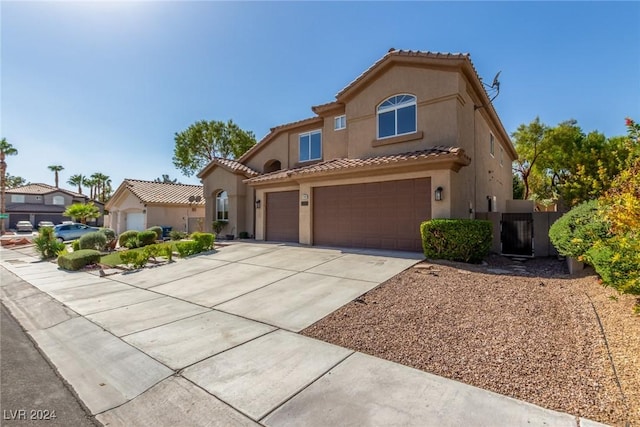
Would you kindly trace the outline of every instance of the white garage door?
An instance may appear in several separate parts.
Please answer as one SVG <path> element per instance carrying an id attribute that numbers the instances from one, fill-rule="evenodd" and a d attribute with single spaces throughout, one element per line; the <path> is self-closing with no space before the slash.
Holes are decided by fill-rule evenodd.
<path id="1" fill-rule="evenodd" d="M 140 231 L 144 230 L 144 213 L 128 213 L 126 223 L 127 224 L 126 229 L 129 230 L 136 230 Z"/>

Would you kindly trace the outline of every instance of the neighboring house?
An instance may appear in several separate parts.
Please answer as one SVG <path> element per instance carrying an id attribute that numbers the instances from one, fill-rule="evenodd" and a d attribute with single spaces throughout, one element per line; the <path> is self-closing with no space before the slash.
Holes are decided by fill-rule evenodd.
<path id="1" fill-rule="evenodd" d="M 153 226 L 172 227 L 173 230 L 190 232 L 204 230 L 205 201 L 203 195 L 203 187 L 199 185 L 189 185 L 173 183 L 166 183 L 129 179 L 125 179 L 120 185 L 105 206 L 109 213 L 109 226 L 119 234 L 127 230 L 143 230 Z"/>
<path id="2" fill-rule="evenodd" d="M 515 150 L 468 55 L 391 50 L 338 93 L 335 101 L 312 107 L 315 117 L 275 127 L 257 144 L 237 160 L 215 159 L 198 174 L 204 186 L 207 227 L 215 219 L 228 220 L 225 234 L 246 231 L 257 239 L 316 245 L 380 248 L 419 251 L 421 247 L 419 224 L 429 218 L 475 218 L 476 213 L 505 211 L 507 199 L 512 199 L 512 162 L 516 157 Z"/>
<path id="3" fill-rule="evenodd" d="M 9 215 L 9 223 L 8 228 L 15 228 L 16 222 L 24 220 L 30 221 L 36 228 L 39 221 L 50 221 L 56 224 L 72 219 L 62 215 L 68 206 L 75 203 L 86 203 L 90 201 L 88 196 L 71 191 L 45 184 L 36 183 L 6 190 L 6 211 Z M 93 225 L 102 225 L 102 214 L 101 217 L 88 222 Z M 104 211 L 104 205 L 98 201 L 93 201 L 96 206 L 100 209 L 101 213 Z"/>

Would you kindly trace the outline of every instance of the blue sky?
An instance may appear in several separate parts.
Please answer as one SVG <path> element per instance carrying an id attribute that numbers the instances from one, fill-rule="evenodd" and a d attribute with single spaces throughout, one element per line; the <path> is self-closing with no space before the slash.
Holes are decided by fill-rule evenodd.
<path id="1" fill-rule="evenodd" d="M 174 134 L 198 120 L 235 120 L 242 128 L 253 131 L 259 140 L 274 126 L 312 116 L 311 106 L 334 100 L 335 94 L 391 48 L 469 53 L 481 77 L 490 82 L 497 71 L 501 71 L 501 92 L 494 104 L 508 133 L 538 116 L 549 125 L 574 117 L 585 131 L 598 130 L 609 136 L 625 134 L 624 117 L 640 118 L 640 3 L 636 2 L 372 2 L 75 2 L 0 2 L 1 23 L 1 90 L 0 135 L 19 149 L 19 156 L 8 158 L 8 173 L 35 182 L 54 183 L 47 165 L 62 164 L 61 183 L 74 174 L 103 173 L 112 177 L 114 188 L 125 178 L 150 179 L 168 174 L 184 183 L 199 183 L 196 177 L 183 177 L 172 165 Z"/>

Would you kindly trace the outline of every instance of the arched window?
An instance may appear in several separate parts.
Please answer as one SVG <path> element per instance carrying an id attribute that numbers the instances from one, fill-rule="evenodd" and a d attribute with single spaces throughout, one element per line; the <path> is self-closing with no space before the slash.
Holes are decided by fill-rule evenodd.
<path id="1" fill-rule="evenodd" d="M 228 221 L 229 217 L 228 200 L 228 196 L 226 191 L 222 191 L 217 194 L 216 199 L 216 220 L 223 221 Z"/>
<path id="2" fill-rule="evenodd" d="M 417 129 L 416 124 L 417 120 L 416 113 L 416 97 L 408 94 L 402 94 L 393 96 L 387 99 L 380 104 L 377 109 L 378 139 L 416 132 Z"/>
<path id="3" fill-rule="evenodd" d="M 279 160 L 273 159 L 265 163 L 265 164 L 263 169 L 264 173 L 276 172 L 275 171 L 281 170 L 281 163 Z"/>

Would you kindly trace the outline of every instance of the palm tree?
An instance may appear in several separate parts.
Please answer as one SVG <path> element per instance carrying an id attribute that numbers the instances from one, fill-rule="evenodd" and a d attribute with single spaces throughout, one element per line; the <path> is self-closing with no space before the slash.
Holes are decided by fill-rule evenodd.
<path id="1" fill-rule="evenodd" d="M 60 165 L 51 165 L 47 167 L 49 168 L 48 169 L 54 172 L 55 176 L 55 187 L 58 188 L 59 188 L 59 172 L 65 169 L 64 168 L 64 167 Z"/>
<path id="2" fill-rule="evenodd" d="M 89 197 L 91 200 L 94 199 L 94 192 L 96 184 L 96 180 L 94 178 L 88 177 L 84 177 L 83 182 L 84 186 L 89 188 L 90 192 Z"/>
<path id="3" fill-rule="evenodd" d="M 111 191 L 111 181 L 110 177 L 99 172 L 97 172 L 91 175 L 91 179 L 95 180 L 95 191 L 93 195 L 93 198 L 104 202 L 107 197 L 107 193 Z"/>
<path id="4" fill-rule="evenodd" d="M 6 169 L 7 165 L 5 161 L 5 156 L 18 154 L 18 150 L 9 143 L 7 141 L 5 137 L 0 140 L 0 213 L 5 214 L 5 201 L 6 173 Z M 4 234 L 5 230 L 5 220 L 3 216 L 0 220 L 0 234 Z"/>
<path id="5" fill-rule="evenodd" d="M 73 185 L 78 187 L 78 193 L 83 195 L 82 190 L 82 185 L 84 184 L 85 178 L 82 174 L 76 174 L 71 176 L 67 182 L 68 184 Z"/>

